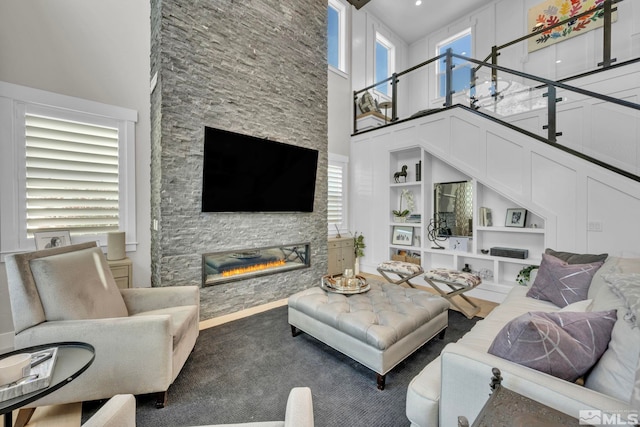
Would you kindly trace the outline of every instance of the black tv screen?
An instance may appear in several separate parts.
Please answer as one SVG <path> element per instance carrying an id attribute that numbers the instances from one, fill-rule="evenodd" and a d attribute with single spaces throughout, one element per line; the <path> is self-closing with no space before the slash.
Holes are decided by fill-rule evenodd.
<path id="1" fill-rule="evenodd" d="M 318 156 L 318 151 L 311 149 L 213 128 L 205 127 L 204 144 L 202 212 L 313 212 Z"/>

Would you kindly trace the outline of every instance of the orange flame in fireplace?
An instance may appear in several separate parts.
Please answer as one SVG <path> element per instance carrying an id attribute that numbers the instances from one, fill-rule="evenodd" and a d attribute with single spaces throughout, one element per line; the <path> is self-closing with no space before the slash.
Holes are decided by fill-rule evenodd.
<path id="1" fill-rule="evenodd" d="M 222 272 L 221 277 L 229 277 L 237 275 L 255 272 L 271 268 L 283 266 L 286 264 L 285 260 L 276 260 L 278 261 L 273 261 L 254 265 L 250 266 L 237 268 L 229 270 Z"/>

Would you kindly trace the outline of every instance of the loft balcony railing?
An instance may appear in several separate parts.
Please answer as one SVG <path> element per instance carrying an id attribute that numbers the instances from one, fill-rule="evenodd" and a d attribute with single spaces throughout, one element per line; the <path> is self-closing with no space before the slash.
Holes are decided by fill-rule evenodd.
<path id="1" fill-rule="evenodd" d="M 445 70 L 442 79 L 444 86 L 444 107 L 461 106 L 543 142 L 634 180 L 640 182 L 640 159 L 636 149 L 640 149 L 634 135 L 630 135 L 628 141 L 616 141 L 621 147 L 596 147 L 598 141 L 583 142 L 576 134 L 575 125 L 566 120 L 564 132 L 559 131 L 559 114 L 563 109 L 560 104 L 566 104 L 565 110 L 578 108 L 591 110 L 592 115 L 599 116 L 603 105 L 608 105 L 605 114 L 611 114 L 621 122 L 632 120 L 640 124 L 640 104 L 571 85 L 566 82 L 579 77 L 584 77 L 613 67 L 616 59 L 611 57 L 611 18 L 616 9 L 613 5 L 623 0 L 605 0 L 602 5 L 549 27 L 544 27 L 525 36 L 503 45 L 493 47 L 491 54 L 482 61 L 453 53 L 450 49 L 443 54 L 354 92 L 354 134 L 358 133 L 358 100 L 363 93 L 389 83 L 391 90 L 391 118 L 385 110 L 385 127 L 435 112 L 442 108 L 430 108 L 401 119 L 398 114 L 398 87 L 401 77 L 408 82 L 429 80 L 429 74 L 423 77 L 420 73 L 437 74 L 435 68 L 443 61 Z M 501 50 L 587 15 L 601 12 L 604 21 L 603 42 L 603 61 L 598 64 L 599 69 L 557 81 L 501 66 L 497 63 Z M 455 77 L 459 80 L 461 71 L 469 77 L 466 90 L 457 92 L 453 91 Z M 607 123 L 598 123 L 599 127 L 588 134 L 592 139 L 596 139 L 599 132 L 610 135 L 611 130 L 601 128 Z M 616 68 L 640 62 L 640 57 L 615 65 Z M 628 157 L 633 157 L 636 163 L 627 163 Z M 625 150 L 633 151 L 633 155 L 625 155 Z M 617 157 L 609 154 L 618 151 Z"/>

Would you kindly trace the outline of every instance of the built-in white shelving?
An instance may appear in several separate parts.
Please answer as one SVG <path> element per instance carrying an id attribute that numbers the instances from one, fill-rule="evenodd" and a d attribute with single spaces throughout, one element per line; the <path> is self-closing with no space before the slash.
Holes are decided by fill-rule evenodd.
<path id="1" fill-rule="evenodd" d="M 421 221 L 417 223 L 396 221 L 390 211 L 388 250 L 391 258 L 397 258 L 399 253 L 409 256 L 419 257 L 421 265 L 426 269 L 441 267 L 460 270 L 468 264 L 472 270 L 485 274 L 482 286 L 488 289 L 501 288 L 498 292 L 503 292 L 505 287 L 515 285 L 518 272 L 524 267 L 530 265 L 539 265 L 541 255 L 545 248 L 545 219 L 529 211 L 524 228 L 504 226 L 507 209 L 519 207 L 490 188 L 466 176 L 452 167 L 432 157 L 418 146 L 389 152 L 390 177 L 389 188 L 389 205 L 393 211 L 400 209 L 399 201 L 402 190 L 409 190 L 414 194 L 415 207 L 412 213 L 421 214 Z M 438 249 L 428 238 L 428 226 L 433 215 L 434 197 L 434 182 L 468 181 L 472 183 L 473 193 L 473 210 L 471 232 L 470 240 L 467 251 L 450 250 L 448 241 L 438 242 L 446 249 Z M 401 245 L 392 243 L 393 231 L 396 226 L 412 227 L 415 237 L 412 245 Z M 494 256 L 482 251 L 489 251 L 493 247 L 504 247 L 528 250 L 528 257 L 524 259 Z M 479 206 L 491 209 L 494 226 L 476 226 L 479 222 Z M 394 173 L 401 170 L 402 165 L 407 165 L 407 180 L 397 183 L 393 177 Z M 422 165 L 420 180 L 416 179 L 416 164 Z"/>

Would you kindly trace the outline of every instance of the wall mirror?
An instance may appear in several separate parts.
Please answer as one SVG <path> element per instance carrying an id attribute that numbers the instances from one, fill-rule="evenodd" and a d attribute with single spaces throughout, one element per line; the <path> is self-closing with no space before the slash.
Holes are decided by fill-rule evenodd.
<path id="1" fill-rule="evenodd" d="M 471 181 L 459 181 L 455 182 L 434 183 L 434 221 L 436 228 L 436 232 L 438 236 L 472 236 L 473 190 Z"/>

